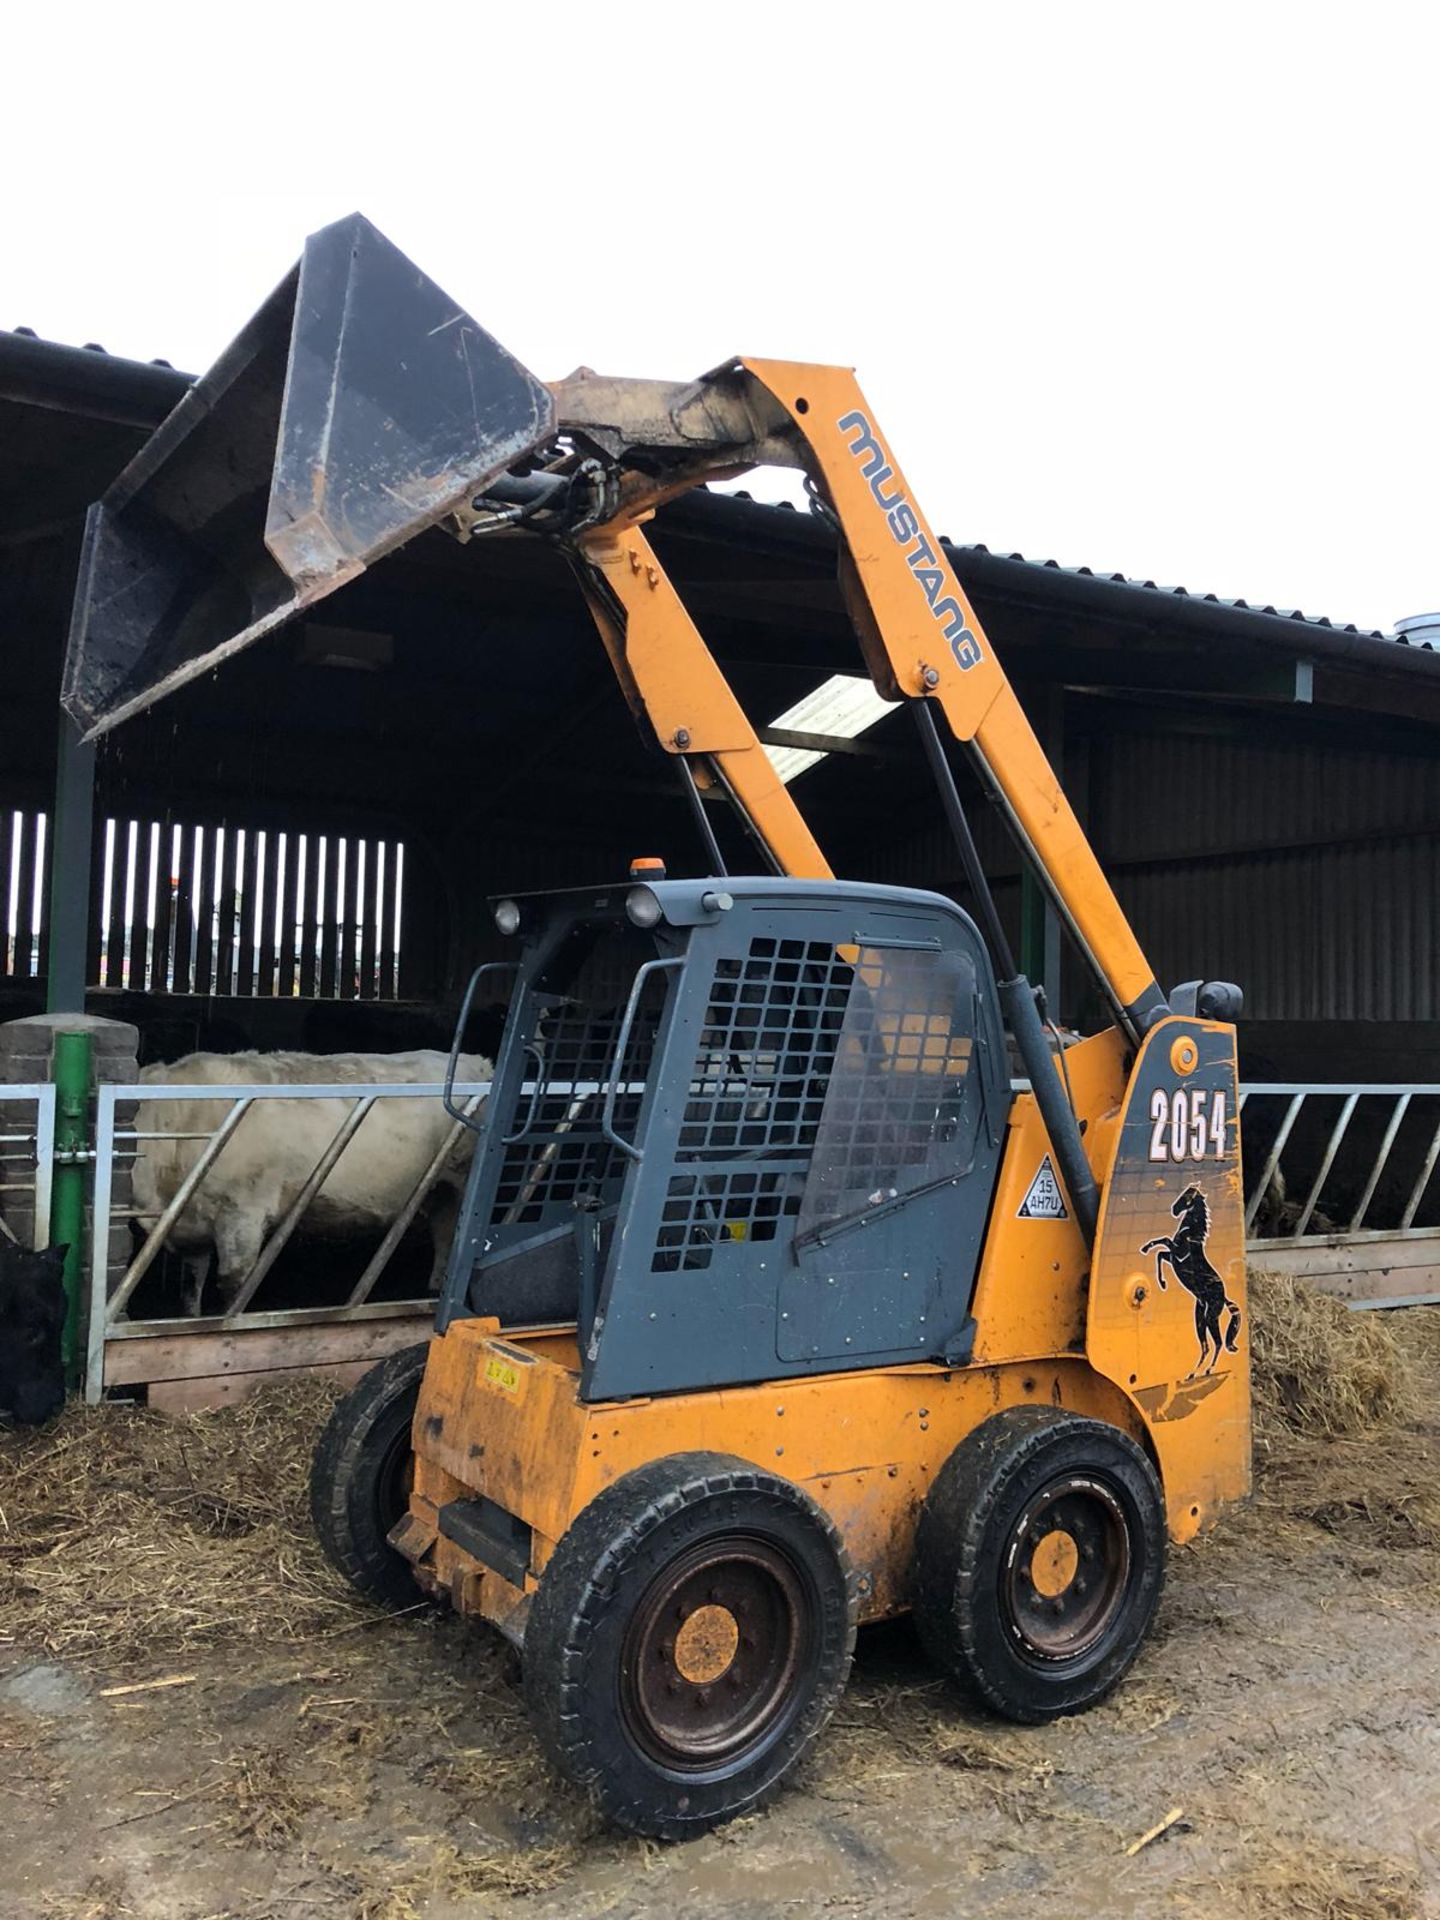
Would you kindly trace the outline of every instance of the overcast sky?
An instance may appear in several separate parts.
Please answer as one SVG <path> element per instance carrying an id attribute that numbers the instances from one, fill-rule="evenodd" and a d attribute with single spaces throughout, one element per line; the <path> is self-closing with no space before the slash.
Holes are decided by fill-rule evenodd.
<path id="1" fill-rule="evenodd" d="M 853 364 L 932 521 L 954 538 L 1377 625 L 1440 605 L 1436 518 L 1437 431 L 1435 49 L 1426 7 L 1263 5 L 812 5 L 442 6 L 210 5 L 11 10 L 6 25 L 6 192 L 0 219 L 0 324 L 201 371 L 295 259 L 306 232 L 358 206 L 538 374 L 553 378 L 583 362 L 606 372 L 687 377 L 739 352 Z"/>

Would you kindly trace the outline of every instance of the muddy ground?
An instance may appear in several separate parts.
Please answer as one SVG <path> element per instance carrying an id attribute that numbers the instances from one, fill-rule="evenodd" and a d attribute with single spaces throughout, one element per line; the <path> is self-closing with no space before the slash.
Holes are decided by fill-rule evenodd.
<path id="1" fill-rule="evenodd" d="M 848 1697 L 816 1754 L 774 1809 L 685 1847 L 655 1847 L 605 1833 L 536 1757 L 512 1657 L 492 1635 L 425 1611 L 388 1621 L 357 1610 L 327 1582 L 298 1518 L 299 1473 L 280 1474 L 270 1530 L 235 1497 L 209 1494 L 204 1449 L 256 1447 L 264 1416 L 182 1448 L 188 1492 L 152 1461 L 144 1497 L 166 1508 L 165 1556 L 117 1522 L 103 1490 L 135 1476 L 113 1413 L 69 1417 L 70 1479 L 92 1458 L 95 1420 L 109 1420 L 91 1502 L 102 1523 L 77 1532 L 84 1491 L 16 1522 L 39 1443 L 0 1443 L 0 1915 L 6 1920 L 305 1920 L 442 1920 L 504 1913 L 516 1920 L 642 1915 L 674 1920 L 756 1920 L 763 1915 L 1024 1916 L 1256 1916 L 1258 1920 L 1435 1920 L 1440 1916 L 1440 1429 L 1440 1313 L 1390 1318 L 1414 1355 L 1421 1398 L 1410 1420 L 1337 1439 L 1266 1429 L 1255 1504 L 1174 1558 L 1157 1634 L 1124 1688 L 1099 1711 L 1043 1730 L 1019 1730 L 987 1720 L 931 1675 L 903 1626 L 863 1634 Z M 172 1675 L 194 1676 L 168 1689 L 107 1695 L 104 1689 Z M 228 1587 L 223 1551 L 249 1541 Z M 1132 1844 L 1169 1817 L 1165 1833 L 1135 1853 Z"/>

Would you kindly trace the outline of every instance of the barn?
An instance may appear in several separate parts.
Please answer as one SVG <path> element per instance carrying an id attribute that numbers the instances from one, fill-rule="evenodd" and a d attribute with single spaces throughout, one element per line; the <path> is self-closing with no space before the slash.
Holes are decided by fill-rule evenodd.
<path id="1" fill-rule="evenodd" d="M 187 374 L 17 332 L 0 333 L 0 605 L 9 685 L 0 717 L 0 1021 L 87 1015 L 134 1030 L 139 1063 L 166 1062 L 194 1049 L 388 1052 L 447 1045 L 465 978 L 494 948 L 491 895 L 613 877 L 637 854 L 660 854 L 674 873 L 702 871 L 703 853 L 672 767 L 642 745 L 565 564 L 549 546 L 522 538 L 462 547 L 433 530 L 283 630 L 86 748 L 59 718 L 58 689 L 85 511 L 187 389 Z M 1364 1297 L 1414 1297 L 1440 1215 L 1436 946 L 1440 931 L 1440 657 L 1422 621 L 1387 633 L 957 542 L 949 552 L 1164 984 L 1201 975 L 1237 980 L 1247 996 L 1240 1041 L 1257 1203 L 1283 1161 L 1293 1254 Z M 699 491 L 661 510 L 654 545 L 763 738 L 790 757 L 800 804 L 837 873 L 964 893 L 956 862 L 904 717 L 892 713 L 859 731 L 841 677 L 859 669 L 836 582 L 833 536 L 819 518 L 731 493 Z M 982 808 L 980 847 L 1023 962 L 1067 1023 L 1085 1029 L 1098 1015 L 1041 897 Z M 262 1292 L 257 1317 L 284 1316 L 292 1303 Z"/>

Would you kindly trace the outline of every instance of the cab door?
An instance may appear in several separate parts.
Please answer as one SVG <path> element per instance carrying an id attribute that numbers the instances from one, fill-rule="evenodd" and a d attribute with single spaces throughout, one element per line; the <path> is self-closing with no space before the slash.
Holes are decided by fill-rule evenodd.
<path id="1" fill-rule="evenodd" d="M 969 1305 L 994 1183 L 1005 1094 L 995 1071 L 1002 1056 L 978 948 L 962 942 L 902 940 L 882 931 L 850 948 L 852 976 L 798 1214 L 792 1259 L 782 1279 L 777 1303 L 776 1350 L 780 1360 L 819 1368 L 884 1357 L 967 1359 L 970 1341 Z"/>

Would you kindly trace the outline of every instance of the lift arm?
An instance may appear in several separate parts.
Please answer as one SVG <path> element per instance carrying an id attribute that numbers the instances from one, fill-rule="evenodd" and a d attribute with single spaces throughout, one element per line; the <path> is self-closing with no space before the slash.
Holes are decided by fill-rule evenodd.
<path id="1" fill-rule="evenodd" d="M 1121 1027 L 1136 1039 L 1165 1008 L 1149 967 L 977 620 L 849 371 L 770 361 L 740 360 L 688 384 L 601 378 L 584 370 L 558 383 L 541 382 L 358 214 L 311 235 L 298 265 L 91 510 L 85 536 L 61 699 L 87 738 L 113 727 L 314 606 L 426 528 L 443 523 L 462 537 L 521 525 L 539 493 L 539 524 L 567 547 L 628 696 L 647 713 L 662 746 L 729 791 L 778 867 L 823 876 L 826 862 L 646 542 L 641 525 L 661 502 L 703 481 L 777 462 L 802 468 L 841 538 L 841 577 L 868 667 L 882 695 L 931 702 L 967 749 L 1112 1002 Z"/>
<path id="2" fill-rule="evenodd" d="M 688 388 L 578 377 L 554 387 L 559 426 L 596 450 L 619 473 L 610 518 L 579 533 L 575 543 L 588 600 L 632 703 L 643 706 L 663 749 L 709 758 L 782 869 L 799 873 L 828 872 L 790 796 L 773 775 L 755 736 L 638 528 L 659 502 L 707 478 L 778 460 L 804 467 L 836 524 L 842 544 L 842 581 L 868 670 L 883 697 L 932 700 L 966 750 L 1102 986 L 1122 1027 L 1136 1040 L 1167 1008 L 1150 966 L 973 609 L 915 500 L 850 371 L 828 367 L 748 359 Z"/>
<path id="3" fill-rule="evenodd" d="M 789 793 L 780 780 L 755 731 L 639 527 L 625 523 L 590 533 L 580 544 L 580 584 L 624 692 L 637 718 L 645 717 L 665 751 L 699 761 L 705 780 L 714 772 L 779 871 L 810 878 L 832 878 L 832 871 Z"/>

